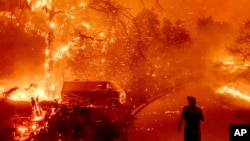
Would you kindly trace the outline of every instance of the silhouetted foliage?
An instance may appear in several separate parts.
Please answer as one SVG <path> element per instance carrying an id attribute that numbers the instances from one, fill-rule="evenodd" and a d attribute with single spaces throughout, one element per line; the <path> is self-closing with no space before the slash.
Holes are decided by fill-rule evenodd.
<path id="1" fill-rule="evenodd" d="M 127 136 L 127 132 L 129 128 L 133 125 L 134 119 L 133 115 L 131 115 L 131 111 L 125 108 L 122 110 L 91 108 L 84 107 L 78 106 L 70 107 L 62 105 L 57 113 L 49 119 L 48 118 L 49 123 L 48 132 L 47 134 L 49 135 L 51 139 L 55 140 L 59 139 L 64 141 L 69 140 L 75 140 L 98 141 L 111 141 L 119 139 L 122 140 L 126 140 Z"/>
<path id="2" fill-rule="evenodd" d="M 240 29 L 240 34 L 237 40 L 237 43 L 244 44 L 249 44 L 250 42 L 250 21 L 246 21 Z"/>
<path id="3" fill-rule="evenodd" d="M 197 22 L 197 26 L 200 28 L 208 27 L 214 24 L 213 18 L 210 16 L 206 18 L 205 17 L 201 18 L 199 18 Z"/>
<path id="4" fill-rule="evenodd" d="M 176 22 L 177 23 L 173 24 L 168 20 L 165 19 L 163 22 L 163 27 L 162 29 L 164 41 L 166 45 L 179 45 L 185 43 L 187 43 L 191 42 L 191 38 L 187 30 L 185 29 L 184 24 L 185 23 L 180 20 L 176 21 Z"/>
<path id="5" fill-rule="evenodd" d="M 151 44 L 152 42 L 153 41 L 158 39 L 161 38 L 160 29 L 160 22 L 158 18 L 158 15 L 152 11 L 151 11 L 147 9 L 143 9 L 142 11 L 138 13 L 139 14 L 135 17 L 136 19 L 136 21 L 139 26 L 140 34 L 141 32 L 141 37 L 145 45 Z"/>
<path id="6" fill-rule="evenodd" d="M 227 31 L 228 27 L 229 27 L 228 23 L 224 22 L 220 22 L 214 21 L 213 17 L 211 16 L 207 17 L 203 17 L 198 19 L 197 21 L 197 25 L 198 31 L 207 31 L 211 33 L 208 35 L 215 33 L 221 34 Z"/>
<path id="7" fill-rule="evenodd" d="M 246 21 L 242 26 L 241 28 L 240 26 L 240 32 L 238 38 L 237 37 L 235 46 L 230 47 L 229 50 L 232 53 L 237 54 L 241 56 L 242 56 L 243 60 L 243 61 L 247 61 L 247 60 L 250 55 L 250 21 Z"/>

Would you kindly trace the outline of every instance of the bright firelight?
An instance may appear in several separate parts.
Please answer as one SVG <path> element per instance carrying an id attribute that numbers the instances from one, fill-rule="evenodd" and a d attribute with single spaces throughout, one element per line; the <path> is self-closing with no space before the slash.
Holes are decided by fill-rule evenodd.
<path id="1" fill-rule="evenodd" d="M 222 94 L 228 94 L 232 96 L 246 101 L 250 102 L 250 96 L 247 95 L 242 93 L 241 92 L 231 88 L 227 86 L 224 86 L 220 88 L 215 92 Z"/>
<path id="2" fill-rule="evenodd" d="M 33 11 L 46 6 L 49 8 L 51 7 L 51 4 L 52 0 L 35 0 L 37 1 L 31 0 L 27 0 L 28 3 L 33 5 L 32 8 Z"/>
<path id="3" fill-rule="evenodd" d="M 24 88 L 26 89 L 19 89 L 9 95 L 7 98 L 12 100 L 19 101 L 30 101 L 31 99 L 31 97 L 39 97 L 39 100 L 49 100 L 53 98 L 48 97 L 45 93 L 43 88 L 37 87 L 33 87 L 35 88 L 28 88 L 30 89 Z"/>
<path id="4" fill-rule="evenodd" d="M 18 131 L 22 133 L 22 134 L 28 131 L 28 128 L 26 127 L 20 127 L 19 126 Z"/>

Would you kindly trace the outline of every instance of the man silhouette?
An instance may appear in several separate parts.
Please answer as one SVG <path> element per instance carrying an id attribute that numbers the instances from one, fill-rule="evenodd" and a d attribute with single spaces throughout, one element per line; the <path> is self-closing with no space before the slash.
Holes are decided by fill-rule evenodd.
<path id="1" fill-rule="evenodd" d="M 189 96 L 187 97 L 188 103 L 188 105 L 183 108 L 180 119 L 178 125 L 178 129 L 179 133 L 181 131 L 181 127 L 183 120 L 185 121 L 184 136 L 184 141 L 201 141 L 200 125 L 200 121 L 205 119 L 204 118 L 201 108 L 197 107 L 196 104 L 196 98 L 191 96 Z"/>

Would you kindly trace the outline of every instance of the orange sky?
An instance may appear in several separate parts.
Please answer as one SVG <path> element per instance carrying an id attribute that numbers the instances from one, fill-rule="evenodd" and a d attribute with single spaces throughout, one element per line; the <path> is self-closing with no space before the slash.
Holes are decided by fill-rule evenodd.
<path id="1" fill-rule="evenodd" d="M 122 3 L 126 6 L 132 9 L 130 10 L 134 13 L 138 12 L 141 8 L 145 7 L 150 9 L 154 9 L 162 15 L 169 18 L 173 20 L 177 19 L 181 19 L 186 21 L 187 22 L 192 22 L 198 18 L 199 17 L 206 17 L 211 16 L 213 17 L 215 21 L 224 21 L 229 22 L 234 25 L 236 24 L 240 24 L 247 19 L 250 19 L 250 11 L 249 13 L 250 5 L 250 1 L 246 0 L 158 0 L 161 6 L 157 5 L 156 0 L 127 0 Z"/>

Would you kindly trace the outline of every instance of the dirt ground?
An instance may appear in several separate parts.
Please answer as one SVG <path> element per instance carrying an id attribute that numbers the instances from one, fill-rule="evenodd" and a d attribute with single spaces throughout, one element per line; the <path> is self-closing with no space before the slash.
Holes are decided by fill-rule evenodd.
<path id="1" fill-rule="evenodd" d="M 205 119 L 201 124 L 202 141 L 229 141 L 229 128 L 230 124 L 250 124 L 250 108 L 249 103 L 242 105 L 246 102 L 229 97 L 226 99 L 215 94 L 212 89 L 205 85 L 197 85 L 197 83 L 191 83 L 186 85 L 180 89 L 174 92 L 168 94 L 151 103 L 135 116 L 134 125 L 130 127 L 127 135 L 129 141 L 136 141 L 140 140 L 147 141 L 183 141 L 183 130 L 180 132 L 177 131 L 177 125 L 180 115 L 181 110 L 187 103 L 186 96 L 195 96 L 197 99 L 197 106 L 202 108 Z M 8 140 L 13 134 L 6 134 L 10 132 L 11 128 L 7 128 L 12 126 L 10 119 L 14 115 L 29 115 L 31 111 L 30 103 L 9 103 L 7 104 L 1 103 L 0 110 L 0 138 L 4 140 Z M 182 129 L 185 128 L 183 124 Z M 19 106 L 14 106 L 17 104 Z"/>
<path id="2" fill-rule="evenodd" d="M 240 107 L 231 103 L 226 103 L 219 98 L 209 87 L 198 85 L 194 83 L 187 85 L 179 90 L 163 97 L 157 100 L 148 106 L 144 109 L 136 116 L 135 125 L 130 130 L 128 136 L 129 141 L 135 141 L 139 140 L 150 141 L 183 141 L 183 130 L 180 132 L 177 131 L 177 125 L 182 107 L 186 105 L 187 103 L 186 97 L 189 95 L 197 97 L 197 106 L 202 107 L 205 120 L 201 124 L 202 141 L 229 141 L 229 128 L 230 124 L 250 124 L 250 108 L 245 106 Z M 238 103 L 238 105 L 241 105 L 241 101 L 232 101 Z M 226 101 L 230 101 L 230 97 Z M 182 129 L 185 128 L 183 124 Z"/>
<path id="3" fill-rule="evenodd" d="M 1 99 L 0 106 L 0 136 L 1 140 L 6 141 L 11 141 L 11 140 L 13 137 L 13 124 L 12 120 L 16 117 L 26 117 L 30 115 L 31 115 L 31 106 L 29 102 L 16 102 L 12 101 L 4 100 Z"/>

